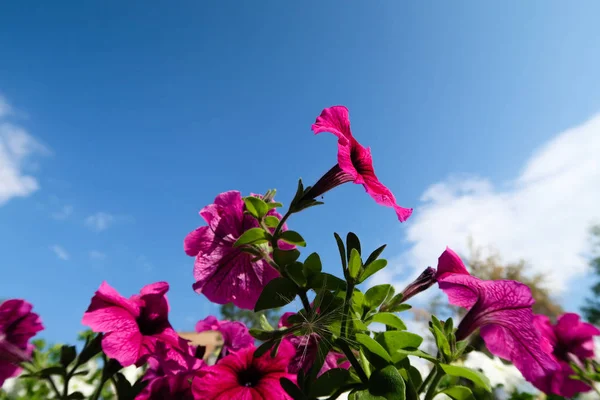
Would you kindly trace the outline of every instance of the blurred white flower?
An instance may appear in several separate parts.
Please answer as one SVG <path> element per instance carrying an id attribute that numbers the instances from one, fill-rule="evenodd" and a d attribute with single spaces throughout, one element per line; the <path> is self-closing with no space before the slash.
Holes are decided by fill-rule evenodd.
<path id="1" fill-rule="evenodd" d="M 132 385 L 144 374 L 144 369 L 143 367 L 139 367 L 139 368 L 134 365 L 129 366 L 124 368 L 120 371 L 125 377 Z"/>

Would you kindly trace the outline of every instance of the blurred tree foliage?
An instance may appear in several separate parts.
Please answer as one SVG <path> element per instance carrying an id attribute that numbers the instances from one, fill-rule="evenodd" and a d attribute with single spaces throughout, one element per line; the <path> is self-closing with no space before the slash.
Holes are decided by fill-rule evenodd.
<path id="1" fill-rule="evenodd" d="M 591 287 L 592 295 L 586 299 L 586 305 L 582 309 L 584 317 L 590 322 L 597 325 L 600 325 L 600 225 L 596 225 L 591 230 L 590 234 L 592 242 L 592 255 L 589 264 L 597 278 L 596 283 Z"/>
<path id="2" fill-rule="evenodd" d="M 281 315 L 280 309 L 271 309 L 259 312 L 255 312 L 251 310 L 240 309 L 232 303 L 229 303 L 221 306 L 220 311 L 223 319 L 241 322 L 245 324 L 249 329 L 256 328 L 260 328 L 260 322 L 261 315 L 264 315 L 272 326 L 277 326 Z"/>

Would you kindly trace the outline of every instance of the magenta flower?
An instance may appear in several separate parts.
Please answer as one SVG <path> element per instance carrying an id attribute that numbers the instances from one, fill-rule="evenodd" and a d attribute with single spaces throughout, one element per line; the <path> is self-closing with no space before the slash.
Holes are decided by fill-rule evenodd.
<path id="1" fill-rule="evenodd" d="M 135 364 L 139 366 L 145 363 L 148 356 L 154 353 L 158 342 L 162 342 L 168 346 L 179 349 L 185 345 L 185 341 L 176 334 L 168 320 L 168 314 L 169 308 L 166 296 L 169 286 L 167 282 L 159 282 L 144 286 L 141 290 L 140 295 L 135 295 L 128 299 L 121 295 L 104 281 L 93 297 L 90 305 L 83 317 L 82 323 L 88 326 L 95 332 L 103 332 L 102 347 L 108 357 L 116 359 L 124 366 Z"/>
<path id="2" fill-rule="evenodd" d="M 256 302 L 264 286 L 280 274 L 264 260 L 252 261 L 254 256 L 232 246 L 236 240 L 247 230 L 258 226 L 257 221 L 250 215 L 244 214 L 245 206 L 240 191 L 229 191 L 220 194 L 215 198 L 214 203 L 203 208 L 199 213 L 208 225 L 199 228 L 188 234 L 184 241 L 184 249 L 187 255 L 195 257 L 194 274 L 196 282 L 193 287 L 196 292 L 202 293 L 212 302 L 219 304 L 233 303 L 240 308 L 253 309 Z M 271 210 L 268 214 L 281 217 L 275 210 Z"/>
<path id="3" fill-rule="evenodd" d="M 286 400 L 291 399 L 280 385 L 280 379 L 284 377 L 295 382 L 295 376 L 289 373 L 287 369 L 289 363 L 295 352 L 292 345 L 285 340 L 280 343 L 276 358 L 272 358 L 268 352 L 259 357 L 254 357 L 255 347 L 245 348 L 236 353 L 232 353 L 221 360 L 215 365 L 201 369 L 192 384 L 193 392 L 197 399 L 216 400 L 242 399 L 247 400 Z"/>
<path id="4" fill-rule="evenodd" d="M 192 373 L 206 366 L 203 360 L 204 352 L 196 346 L 192 346 L 185 343 L 181 343 L 181 348 L 176 348 L 159 341 L 156 346 L 153 352 L 148 358 L 147 362 L 148 368 L 144 375 L 144 380 L 151 380 L 162 377 L 171 375 Z"/>
<path id="5" fill-rule="evenodd" d="M 242 349 L 254 345 L 254 338 L 249 334 L 249 330 L 243 323 L 235 321 L 219 321 L 213 316 L 209 316 L 200 321 L 196 325 L 196 332 L 213 331 L 217 331 L 221 334 L 223 342 L 221 353 L 224 356 L 228 354 L 232 351 L 236 352 Z"/>
<path id="6" fill-rule="evenodd" d="M 529 288 L 521 283 L 509 280 L 487 281 L 471 276 L 456 253 L 447 248 L 438 261 L 437 279 L 440 287 L 447 295 L 451 304 L 465 308 L 469 310 L 459 325 L 456 334 L 457 340 L 464 340 L 478 328 L 489 352 L 510 361 L 518 368 L 526 379 L 537 387 L 543 387 L 548 381 L 548 375 L 558 368 L 557 362 L 544 351 L 544 342 L 534 326 L 532 307 L 534 301 Z"/>
<path id="7" fill-rule="evenodd" d="M 183 374 L 168 375 L 154 379 L 143 389 L 141 393 L 136 396 L 135 400 L 162 400 L 166 399 L 189 400 L 194 400 L 195 398 L 192 392 L 191 383 L 195 375 L 191 374 Z"/>
<path id="8" fill-rule="evenodd" d="M 391 191 L 379 181 L 374 171 L 370 148 L 363 147 L 353 136 L 350 128 L 349 113 L 347 108 L 342 106 L 334 106 L 323 110 L 312 127 L 313 133 L 329 132 L 338 137 L 338 163 L 319 180 L 309 191 L 305 197 L 310 198 L 315 198 L 343 183 L 352 182 L 363 185 L 366 191 L 378 204 L 394 208 L 399 219 L 402 223 L 409 218 L 413 209 L 400 207 Z"/>
<path id="9" fill-rule="evenodd" d="M 538 388 L 547 393 L 551 393 L 568 398 L 574 397 L 578 393 L 590 391 L 591 387 L 581 381 L 568 378 L 575 373 L 569 364 L 575 360 L 582 360 L 594 358 L 594 349 L 593 336 L 600 336 L 600 330 L 591 324 L 580 321 L 579 315 L 572 313 L 566 313 L 559 317 L 556 325 L 552 325 L 548 317 L 541 315 L 535 315 L 535 325 L 542 335 L 549 342 L 551 354 L 560 365 L 560 369 L 553 372 L 547 381 L 550 385 Z"/>
<path id="10" fill-rule="evenodd" d="M 302 369 L 306 374 L 316 360 L 318 353 L 318 346 L 321 339 L 318 333 L 297 336 L 292 334 L 286 337 L 286 340 L 290 342 L 295 349 L 295 353 L 290 362 L 288 369 L 289 372 L 295 374 Z M 326 356 L 325 361 L 318 374 L 318 376 L 333 368 L 342 368 L 349 369 L 351 365 L 346 359 L 343 354 L 331 351 Z M 296 314 L 292 312 L 287 312 L 282 315 L 278 324 L 278 328 L 287 327 L 294 325 L 288 322 L 289 316 Z"/>
<path id="11" fill-rule="evenodd" d="M 11 299 L 0 303 L 0 388 L 6 379 L 18 375 L 21 370 L 18 364 L 29 359 L 34 348 L 28 341 L 44 328 L 38 315 L 32 312 L 32 305 L 24 300 L 18 299 Z"/>

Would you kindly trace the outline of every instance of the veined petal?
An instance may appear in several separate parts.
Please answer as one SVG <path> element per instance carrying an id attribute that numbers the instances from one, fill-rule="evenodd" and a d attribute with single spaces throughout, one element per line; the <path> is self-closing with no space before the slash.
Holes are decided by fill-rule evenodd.
<path id="1" fill-rule="evenodd" d="M 311 128 L 315 134 L 326 132 L 332 133 L 339 138 L 340 143 L 347 143 L 352 136 L 350 126 L 349 113 L 347 108 L 343 106 L 335 106 L 324 109 Z"/>

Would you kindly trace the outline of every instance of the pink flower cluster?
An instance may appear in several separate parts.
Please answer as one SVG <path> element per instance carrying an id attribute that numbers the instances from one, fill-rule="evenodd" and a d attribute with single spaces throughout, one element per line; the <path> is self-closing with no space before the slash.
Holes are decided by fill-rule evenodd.
<path id="1" fill-rule="evenodd" d="M 44 328 L 38 315 L 32 312 L 32 305 L 25 301 L 20 299 L 12 299 L 0 303 L 0 388 L 6 379 L 18 375 L 21 371 L 19 364 L 24 361 L 28 361 L 33 350 L 33 345 L 29 343 L 29 340 Z"/>
<path id="2" fill-rule="evenodd" d="M 466 308 L 468 312 L 459 324 L 456 334 L 457 340 L 464 340 L 478 328 L 489 352 L 510 361 L 518 368 L 526 379 L 545 393 L 571 397 L 578 393 L 592 390 L 585 383 L 568 378 L 575 373 L 569 364 L 574 360 L 579 361 L 594 357 L 593 336 L 600 335 L 600 330 L 590 324 L 581 322 L 576 314 L 565 314 L 559 318 L 556 326 L 552 325 L 548 317 L 533 314 L 532 307 L 534 300 L 528 287 L 520 282 L 508 280 L 486 281 L 470 275 L 459 256 L 449 248 L 439 257 L 436 277 L 440 289 L 446 293 L 451 304 Z"/>
<path id="3" fill-rule="evenodd" d="M 202 360 L 202 352 L 177 335 L 168 320 L 169 307 L 166 296 L 168 285 L 162 281 L 143 287 L 139 294 L 126 299 L 106 283 L 102 284 L 92 299 L 90 305 L 83 318 L 83 322 L 95 332 L 103 334 L 102 349 L 108 356 L 117 360 L 124 366 L 149 364 L 143 379 L 149 382 L 136 400 L 145 400 L 175 398 L 180 399 L 210 399 L 253 398 L 285 400 L 289 398 L 280 385 L 279 378 L 284 377 L 294 381 L 292 359 L 299 349 L 289 340 L 283 340 L 274 359 L 268 354 L 254 358 L 254 340 L 243 323 L 232 321 L 220 321 L 211 315 L 196 324 L 197 332 L 219 331 L 223 338 L 222 356 L 215 365 L 209 366 Z"/>

